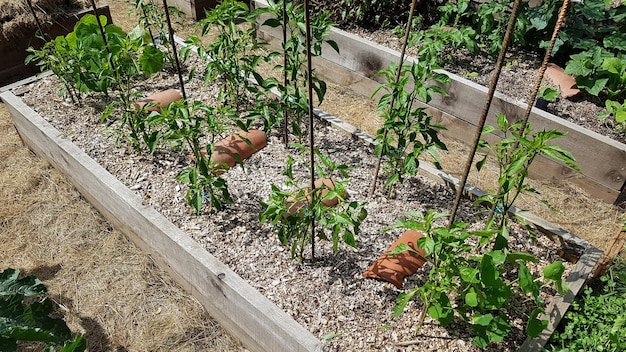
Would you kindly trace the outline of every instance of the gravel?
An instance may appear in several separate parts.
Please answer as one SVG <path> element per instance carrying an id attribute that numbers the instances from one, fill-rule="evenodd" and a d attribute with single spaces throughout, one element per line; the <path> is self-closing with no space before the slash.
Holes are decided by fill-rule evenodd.
<path id="1" fill-rule="evenodd" d="M 22 92 L 24 101 L 127 186 L 142 196 L 145 202 L 156 209 L 273 302 L 319 338 L 329 334 L 339 334 L 326 342 L 327 351 L 473 351 L 478 349 L 469 342 L 471 331 L 467 325 L 458 320 L 446 329 L 428 318 L 419 334 L 415 332 L 421 303 L 414 301 L 407 306 L 406 312 L 396 319 L 391 315 L 397 296 L 424 281 L 428 274 L 423 270 L 406 280 L 404 289 L 398 290 L 392 284 L 363 278 L 362 273 L 400 235 L 400 231 L 383 231 L 408 211 L 436 209 L 444 213 L 450 208 L 454 195 L 447 187 L 421 176 L 408 178 L 403 185 L 397 188 L 395 198 L 389 200 L 378 191 L 371 200 L 367 196 L 376 160 L 370 146 L 318 121 L 314 127 L 317 146 L 337 161 L 352 166 L 348 187 L 350 199 L 367 202 L 368 216 L 357 239 L 358 249 L 341 245 L 338 254 L 334 255 L 330 244 L 317 241 L 315 260 L 310 260 L 310 251 L 305 251 L 305 261 L 301 263 L 291 258 L 289 248 L 282 246 L 269 225 L 259 223 L 260 202 L 267 199 L 272 183 L 280 185 L 284 178 L 282 173 L 287 155 L 293 154 L 295 150 L 285 148 L 276 131 L 268 136 L 268 146 L 245 161 L 245 167 L 238 166 L 223 174 L 235 202 L 221 212 L 208 211 L 198 217 L 184 201 L 185 187 L 174 179 L 177 173 L 191 162 L 185 155 L 161 149 L 153 155 L 138 154 L 124 141 L 118 142 L 98 123 L 104 104 L 98 95 L 85 97 L 82 108 L 59 96 L 60 83 L 52 76 L 38 81 Z M 526 251 L 542 259 L 540 265 L 557 260 L 556 245 L 541 235 L 534 241 L 523 230 L 512 230 L 511 248 L 517 251 Z M 505 342 L 488 347 L 493 351 L 516 351 L 524 339 L 524 315 L 530 312 L 511 309 L 513 328 Z M 176 75 L 161 72 L 140 86 L 148 94 L 177 86 Z M 192 99 L 210 100 L 213 91 L 192 80 L 186 87 Z M 480 226 L 483 219 L 473 214 L 478 210 L 465 202 L 457 218 Z M 295 168 L 304 185 L 307 181 L 306 168 L 299 162 Z M 547 301 L 553 292 L 546 290 Z"/>

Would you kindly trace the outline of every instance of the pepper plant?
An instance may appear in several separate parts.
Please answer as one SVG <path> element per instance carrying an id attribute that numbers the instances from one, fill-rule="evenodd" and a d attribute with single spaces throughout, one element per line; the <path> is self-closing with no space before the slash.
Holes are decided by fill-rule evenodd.
<path id="1" fill-rule="evenodd" d="M 303 69 L 306 65 L 307 60 L 305 16 L 303 4 L 291 1 L 286 2 L 286 13 L 290 15 L 287 19 L 283 17 L 283 2 L 276 2 L 268 0 L 269 8 L 273 17 L 267 20 L 263 24 L 274 28 L 286 25 L 287 33 L 287 41 L 283 44 L 284 62 L 276 65 L 275 69 L 286 72 L 287 81 L 281 83 L 276 80 L 274 83 L 281 96 L 278 108 L 280 113 L 286 111 L 291 113 L 295 116 L 291 121 L 292 132 L 300 139 L 302 135 L 301 119 L 309 111 L 309 102 L 307 89 L 308 75 L 307 71 Z M 321 11 L 311 18 L 310 28 L 311 32 L 311 57 L 316 57 L 322 54 L 323 43 L 327 44 L 336 51 L 340 52 L 336 42 L 326 39 L 333 24 L 327 11 Z M 326 84 L 313 70 L 311 78 L 314 92 L 317 99 L 317 104 L 322 104 L 327 88 Z M 275 52 L 274 55 L 281 55 Z"/>
<path id="2" fill-rule="evenodd" d="M 490 218 L 494 223 L 495 227 L 499 229 L 495 245 L 496 250 L 506 248 L 508 241 L 508 229 L 507 222 L 509 218 L 507 213 L 521 193 L 526 192 L 533 194 L 539 193 L 529 185 L 525 183 L 531 165 L 537 156 L 545 156 L 562 163 L 579 172 L 575 159 L 572 154 L 557 145 L 548 143 L 566 134 L 556 130 L 545 130 L 533 132 L 530 122 L 523 128 L 521 120 L 513 123 L 509 122 L 504 114 L 497 115 L 498 130 L 505 137 L 493 144 L 481 139 L 478 151 L 486 150 L 494 154 L 498 165 L 499 174 L 498 179 L 498 191 L 492 191 L 478 199 L 477 203 L 488 204 L 491 208 L 494 216 Z M 489 153 L 486 153 L 482 159 L 477 162 L 476 166 L 479 171 L 486 163 Z M 483 130 L 483 135 L 495 132 L 496 128 L 492 126 L 486 126 Z"/>
<path id="3" fill-rule="evenodd" d="M 264 55 L 259 49 L 267 44 L 255 36 L 255 28 L 257 24 L 257 17 L 268 10 L 263 8 L 250 11 L 248 7 L 244 2 L 233 0 L 225 0 L 213 9 L 205 12 L 206 17 L 197 23 L 202 27 L 201 35 L 206 36 L 210 33 L 216 34 L 216 38 L 206 45 L 202 41 L 200 37 L 192 34 L 186 42 L 187 46 L 180 53 L 187 59 L 193 48 L 206 63 L 206 67 L 203 73 L 203 78 L 206 84 L 217 80 L 221 83 L 218 100 L 235 108 L 242 106 L 247 107 L 247 101 L 252 91 L 255 95 L 261 93 L 249 80 L 250 75 L 255 74 L 261 61 L 270 61 L 273 55 Z M 191 70 L 191 76 L 195 76 L 195 70 Z"/>
<path id="4" fill-rule="evenodd" d="M 218 210 L 222 210 L 225 204 L 233 203 L 228 189 L 227 182 L 221 176 L 225 169 L 224 165 L 213 162 L 212 157 L 215 147 L 215 143 L 228 130 L 229 120 L 236 118 L 234 111 L 228 107 L 210 107 L 200 101 L 189 103 L 183 100 L 179 100 L 172 103 L 157 113 L 152 113 L 149 118 L 156 125 L 165 126 L 159 136 L 161 142 L 169 144 L 182 152 L 191 152 L 191 165 L 181 171 L 177 176 L 178 181 L 186 184 L 188 188 L 185 197 L 186 201 L 195 211 L 197 215 L 201 214 L 205 205 Z"/>
<path id="5" fill-rule="evenodd" d="M 373 92 L 372 97 L 384 91 L 377 105 L 377 113 L 385 119 L 383 125 L 377 132 L 375 153 L 385 161 L 385 170 L 388 176 L 385 185 L 388 194 L 397 182 L 401 183 L 406 175 L 415 175 L 418 171 L 420 155 L 425 152 L 429 154 L 438 166 L 438 159 L 436 149 L 446 150 L 445 144 L 439 140 L 438 131 L 445 128 L 440 125 L 434 124 L 423 103 L 429 103 L 435 94 L 447 95 L 444 89 L 435 83 L 446 84 L 450 81 L 447 75 L 437 72 L 437 57 L 440 41 L 432 40 L 431 33 L 422 33 L 411 35 L 410 46 L 419 46 L 417 59 L 408 64 L 404 62 L 399 72 L 396 63 L 392 62 L 387 68 L 379 72 L 385 79 L 387 83 L 381 85 Z"/>
<path id="6" fill-rule="evenodd" d="M 288 157 L 284 174 L 287 178 L 284 190 L 273 184 L 271 193 L 267 202 L 261 202 L 263 209 L 260 215 L 260 223 L 268 222 L 277 228 L 278 237 L 282 244 L 290 246 L 292 258 L 297 258 L 302 262 L 304 250 L 307 244 L 311 242 L 311 218 L 319 224 L 315 237 L 332 242 L 334 252 L 337 253 L 339 241 L 356 248 L 355 236 L 359 235 L 359 227 L 367 215 L 364 203 L 346 200 L 347 193 L 346 188 L 349 168 L 343 164 L 338 164 L 329 157 L 316 148 L 315 153 L 322 164 L 315 164 L 316 173 L 320 178 L 333 180 L 331 187 L 325 183 L 313 190 L 301 186 L 301 180 L 294 175 L 294 166 L 297 162 L 292 156 Z M 301 155 L 307 155 L 307 147 L 295 143 L 294 146 L 301 151 Z M 330 206 L 328 200 L 337 199 L 337 205 Z M 306 159 L 302 162 L 309 170 Z M 335 179 L 340 176 L 342 180 Z"/>
<path id="7" fill-rule="evenodd" d="M 564 267 L 562 262 L 556 261 L 543 268 L 543 279 L 535 278 L 526 263 L 535 263 L 539 260 L 527 252 L 511 252 L 508 248 L 498 249 L 491 249 L 491 244 L 498 231 L 488 228 L 481 230 L 468 230 L 468 223 L 456 222 L 449 227 L 436 226 L 436 220 L 448 216 L 431 210 L 425 214 L 418 212 L 409 213 L 410 218 L 398 221 L 393 228 L 411 229 L 423 232 L 426 236 L 419 239 L 417 245 L 426 252 L 425 258 L 430 265 L 426 282 L 399 295 L 392 315 L 399 316 L 404 312 L 409 301 L 416 299 L 422 302 L 417 331 L 421 329 L 426 314 L 437 321 L 443 326 L 447 326 L 457 317 L 469 324 L 474 334 L 471 342 L 484 349 L 490 342 L 501 342 L 507 336 L 511 329 L 508 312 L 521 310 L 525 302 L 531 302 L 535 307 L 527 317 L 526 334 L 531 337 L 537 337 L 549 322 L 539 318 L 539 314 L 544 313 L 540 291 L 543 286 L 552 283 L 560 294 L 567 294 L 567 286 L 563 279 Z M 393 248 L 391 255 L 396 255 L 404 251 L 419 253 L 405 244 Z"/>

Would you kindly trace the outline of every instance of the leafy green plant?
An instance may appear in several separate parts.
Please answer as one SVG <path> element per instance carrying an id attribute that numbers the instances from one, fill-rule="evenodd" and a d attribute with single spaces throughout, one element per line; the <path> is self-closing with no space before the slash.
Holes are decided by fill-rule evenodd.
<path id="1" fill-rule="evenodd" d="M 600 278 L 600 288 L 596 290 L 589 286 L 584 288 L 582 295 L 576 298 L 559 326 L 552 336 L 546 347 L 546 351 L 622 351 L 626 349 L 626 303 L 626 266 L 623 258 L 616 258 L 617 260 L 610 269 L 608 273 Z"/>
<path id="2" fill-rule="evenodd" d="M 151 113 L 151 120 L 160 125 L 165 127 L 159 136 L 161 141 L 168 143 L 184 152 L 191 151 L 192 164 L 180 172 L 177 176 L 178 181 L 186 184 L 188 188 L 185 197 L 187 203 L 195 210 L 196 214 L 201 214 L 205 204 L 219 211 L 223 209 L 224 205 L 232 202 L 226 181 L 220 176 L 224 171 L 224 166 L 214 162 L 211 158 L 214 151 L 215 143 L 227 129 L 228 121 L 235 117 L 233 110 L 226 106 L 217 108 L 208 106 L 199 100 L 189 103 L 183 100 L 179 100 L 170 104 L 159 113 Z"/>
<path id="3" fill-rule="evenodd" d="M 217 38 L 205 46 L 199 37 L 192 35 L 187 42 L 187 47 L 182 50 L 183 57 L 187 58 L 193 45 L 201 59 L 205 60 L 206 66 L 203 75 L 205 83 L 217 80 L 221 82 L 220 87 L 219 100 L 224 103 L 236 108 L 243 103 L 247 103 L 247 92 L 260 93 L 249 80 L 250 76 L 257 71 L 258 66 L 261 61 L 270 61 L 273 55 L 263 55 L 258 49 L 267 44 L 255 36 L 255 27 L 258 23 L 256 18 L 268 10 L 263 8 L 250 11 L 244 2 L 233 0 L 225 0 L 213 9 L 206 12 L 206 17 L 197 24 L 202 27 L 201 35 L 206 36 L 212 31 L 217 33 Z M 196 71 L 192 71 L 193 76 Z"/>
<path id="4" fill-rule="evenodd" d="M 619 102 L 610 100 L 605 101 L 606 110 L 597 117 L 601 120 L 611 117 L 615 120 L 622 131 L 626 131 L 626 101 L 620 104 Z"/>
<path id="5" fill-rule="evenodd" d="M 81 100 L 81 90 L 78 86 L 80 79 L 80 66 L 76 61 L 76 56 L 72 51 L 65 37 L 59 35 L 55 40 L 46 42 L 40 50 L 30 47 L 26 50 L 30 53 L 25 60 L 25 65 L 36 61 L 36 65 L 40 67 L 41 72 L 50 70 L 57 76 L 64 86 L 64 90 L 58 93 L 62 95 L 68 94 L 74 104 L 79 104 Z"/>
<path id="6" fill-rule="evenodd" d="M 410 219 L 399 220 L 393 228 L 407 228 L 423 232 L 426 236 L 419 239 L 417 245 L 426 252 L 425 258 L 430 265 L 427 281 L 418 287 L 399 294 L 393 315 L 398 316 L 403 313 L 410 300 L 419 299 L 422 303 L 418 331 L 420 330 L 426 314 L 444 326 L 450 325 L 456 317 L 461 319 L 470 325 L 475 335 L 471 342 L 484 349 L 489 343 L 502 341 L 510 331 L 509 312 L 514 310 L 521 311 L 520 302 L 531 302 L 536 306 L 527 318 L 526 333 L 532 337 L 537 337 L 547 325 L 547 321 L 538 318 L 539 314 L 544 312 L 539 292 L 545 284 L 552 282 L 561 294 L 567 293 L 567 287 L 562 278 L 564 267 L 558 260 L 543 269 L 543 280 L 535 278 L 526 263 L 539 261 L 534 257 L 526 252 L 512 252 L 507 249 L 495 250 L 487 249 L 498 231 L 487 228 L 483 230 L 467 230 L 468 224 L 457 221 L 448 228 L 435 226 L 435 220 L 448 216 L 431 210 L 425 214 L 418 212 L 409 213 Z M 393 256 L 405 251 L 415 251 L 407 245 L 399 245 L 391 251 Z"/>
<path id="7" fill-rule="evenodd" d="M 322 163 L 315 165 L 316 174 L 321 178 L 334 180 L 331 186 L 324 184 L 314 189 L 303 187 L 300 180 L 294 176 L 293 168 L 296 161 L 292 157 L 288 158 L 284 174 L 287 178 L 285 185 L 288 189 L 284 190 L 272 184 L 272 191 L 267 202 L 260 203 L 264 209 L 260 215 L 260 223 L 269 222 L 278 229 L 278 237 L 282 244 L 291 246 L 292 258 L 302 259 L 304 250 L 307 244 L 311 242 L 311 235 L 312 218 L 320 225 L 316 229 L 315 238 L 332 241 L 334 253 L 338 251 L 339 241 L 356 248 L 355 236 L 359 233 L 360 225 L 367 215 L 365 204 L 354 201 L 349 201 L 345 198 L 347 194 L 346 187 L 349 168 L 345 165 L 337 163 L 315 148 L 315 153 Z M 294 145 L 301 150 L 302 155 L 306 155 L 306 147 L 299 145 Z M 332 199 L 337 199 L 337 205 L 329 206 L 327 202 Z M 335 180 L 335 176 L 340 176 L 345 180 Z M 302 163 L 308 167 L 306 160 Z"/>
<path id="8" fill-rule="evenodd" d="M 308 111 L 309 105 L 308 93 L 306 89 L 308 78 L 308 72 L 302 68 L 306 68 L 307 53 L 305 37 L 305 16 L 303 4 L 290 1 L 286 3 L 288 19 L 283 18 L 282 7 L 284 3 L 270 0 L 268 3 L 273 17 L 267 20 L 263 24 L 274 28 L 279 27 L 286 23 L 288 38 L 282 49 L 286 59 L 282 64 L 278 64 L 273 68 L 286 72 L 288 83 L 273 81 L 281 96 L 279 110 L 280 114 L 286 110 L 294 114 L 291 125 L 293 133 L 300 138 L 302 134 L 300 125 L 301 119 Z M 322 55 L 322 44 L 326 43 L 339 53 L 339 48 L 334 41 L 325 39 L 330 31 L 332 24 L 329 13 L 324 11 L 312 16 L 310 25 L 311 33 L 311 56 L 316 57 Z M 311 78 L 318 105 L 322 104 L 327 88 L 326 83 L 315 74 L 314 69 Z"/>
<path id="9" fill-rule="evenodd" d="M 387 68 L 379 72 L 385 79 L 387 83 L 381 85 L 373 92 L 372 97 L 384 92 L 380 98 L 377 107 L 377 112 L 384 120 L 383 126 L 378 130 L 376 138 L 377 144 L 375 151 L 376 155 L 384 158 L 387 177 L 385 187 L 389 193 L 397 182 L 402 182 L 405 175 L 415 175 L 418 171 L 420 155 L 425 152 L 431 156 L 438 166 L 436 149 L 446 149 L 445 144 L 438 139 L 438 131 L 445 128 L 432 123 L 432 117 L 426 112 L 426 108 L 420 102 L 428 103 L 435 94 L 448 95 L 438 84 L 446 84 L 450 81 L 447 75 L 434 71 L 439 67 L 436 65 L 439 40 L 431 41 L 431 34 L 422 32 L 411 38 L 412 46 L 418 46 L 418 60 L 414 60 L 409 64 L 403 64 L 399 73 L 397 64 L 392 62 Z"/>
<path id="10" fill-rule="evenodd" d="M 165 13 L 154 0 L 134 0 L 134 6 L 138 19 L 139 26 L 149 33 L 154 46 L 161 45 L 166 49 L 165 53 L 165 61 L 175 68 L 174 54 L 171 46 L 169 32 L 167 25 Z M 175 7 L 168 7 L 168 12 L 172 15 L 178 17 L 184 17 L 184 13 Z"/>
<path id="11" fill-rule="evenodd" d="M 497 116 L 498 131 L 505 136 L 497 142 L 492 144 L 482 139 L 478 150 L 486 150 L 493 153 L 497 161 L 499 173 L 498 180 L 498 191 L 492 191 L 478 199 L 477 203 L 486 203 L 490 205 L 494 215 L 491 219 L 495 219 L 500 230 L 496 242 L 496 249 L 506 248 L 508 242 L 507 213 L 521 193 L 525 192 L 539 194 L 536 190 L 525 183 L 531 165 L 537 156 L 545 156 L 562 163 L 578 171 L 575 159 L 571 153 L 556 145 L 548 143 L 565 134 L 555 130 L 532 132 L 532 127 L 530 123 L 523 127 L 521 120 L 510 124 L 505 115 L 501 114 Z M 488 153 L 476 164 L 478 171 L 486 164 Z M 492 126 L 486 126 L 483 130 L 483 135 L 495 132 L 496 128 Z"/>
<path id="12" fill-rule="evenodd" d="M 40 280 L 33 276 L 19 277 L 19 270 L 9 268 L 0 273 L 0 350 L 7 352 L 17 351 L 18 341 L 34 341 L 46 343 L 48 347 L 43 351 L 49 352 L 58 351 L 54 346 L 61 346 L 60 352 L 75 352 L 84 351 L 86 347 L 86 342 L 80 335 L 73 339 L 71 333 L 64 320 L 49 316 L 55 311 L 52 301 L 46 297 L 47 290 Z"/>

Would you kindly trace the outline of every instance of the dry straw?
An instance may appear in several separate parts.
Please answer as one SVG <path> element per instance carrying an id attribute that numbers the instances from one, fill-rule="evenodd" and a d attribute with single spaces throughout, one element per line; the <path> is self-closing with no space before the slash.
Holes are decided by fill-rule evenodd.
<path id="1" fill-rule="evenodd" d="M 211 319 L 198 302 L 174 284 L 172 280 L 120 233 L 112 229 L 102 217 L 89 205 L 63 176 L 23 146 L 4 107 L 0 105 L 0 200 L 0 243 L 0 271 L 10 266 L 40 277 L 49 289 L 49 295 L 61 307 L 60 312 L 74 333 L 86 334 L 90 351 L 127 350 L 132 351 L 242 351 L 238 343 Z"/>

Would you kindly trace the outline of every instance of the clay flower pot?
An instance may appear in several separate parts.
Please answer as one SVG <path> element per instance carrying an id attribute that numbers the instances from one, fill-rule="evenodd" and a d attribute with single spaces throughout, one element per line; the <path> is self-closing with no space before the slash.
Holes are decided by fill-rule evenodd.
<path id="1" fill-rule="evenodd" d="M 544 74 L 544 78 L 549 78 L 554 84 L 559 86 L 561 92 L 560 95 L 564 98 L 571 97 L 577 95 L 580 91 L 576 86 L 575 79 L 571 76 L 565 74 L 564 69 L 553 63 L 549 63 Z"/>
<path id="2" fill-rule="evenodd" d="M 224 139 L 219 141 L 215 144 L 214 151 L 211 157 L 213 163 L 222 165 L 225 169 L 232 168 L 238 161 L 242 161 L 267 145 L 267 141 L 265 133 L 260 130 L 250 130 L 247 132 L 241 131 Z"/>
<path id="3" fill-rule="evenodd" d="M 406 230 L 399 238 L 363 273 L 363 277 L 376 279 L 386 281 L 395 285 L 398 289 L 402 288 L 405 277 L 414 274 L 417 270 L 423 266 L 425 262 L 425 251 L 417 246 L 417 242 L 420 238 L 425 237 L 423 233 L 413 230 Z M 409 251 L 405 251 L 396 256 L 389 256 L 393 249 L 401 243 L 405 244 L 417 251 L 419 254 Z"/>
<path id="4" fill-rule="evenodd" d="M 151 112 L 153 111 L 160 112 L 161 109 L 168 106 L 172 102 L 179 100 L 183 98 L 181 93 L 177 90 L 173 89 L 169 89 L 164 91 L 160 92 L 139 100 L 134 104 L 135 108 L 139 109 L 143 108 L 146 104 L 150 104 L 153 106 L 148 107 L 147 111 Z"/>

